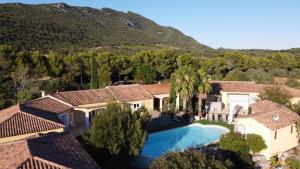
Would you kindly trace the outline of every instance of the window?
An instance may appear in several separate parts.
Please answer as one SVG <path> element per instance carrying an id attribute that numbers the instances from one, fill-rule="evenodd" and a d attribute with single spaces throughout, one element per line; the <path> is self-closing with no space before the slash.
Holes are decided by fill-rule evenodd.
<path id="1" fill-rule="evenodd" d="M 291 133 L 293 133 L 293 125 L 291 125 Z"/>
<path id="2" fill-rule="evenodd" d="M 139 104 L 135 104 L 133 105 L 134 109 L 139 108 Z"/>
<path id="3" fill-rule="evenodd" d="M 277 131 L 275 131 L 274 139 L 276 140 L 277 138 Z"/>

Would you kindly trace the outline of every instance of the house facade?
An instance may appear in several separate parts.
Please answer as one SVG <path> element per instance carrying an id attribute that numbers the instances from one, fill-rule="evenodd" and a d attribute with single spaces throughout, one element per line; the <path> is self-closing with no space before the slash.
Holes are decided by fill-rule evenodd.
<path id="1" fill-rule="evenodd" d="M 281 105 L 274 103 L 270 101 L 264 100 L 255 103 L 251 105 L 252 113 L 248 115 L 239 115 L 235 122 L 235 131 L 246 135 L 254 133 L 262 136 L 267 146 L 267 148 L 259 153 L 264 156 L 268 159 L 274 156 L 280 156 L 282 153 L 299 145 L 298 141 L 299 139 L 297 132 L 296 123 L 299 117 L 296 113 Z"/>

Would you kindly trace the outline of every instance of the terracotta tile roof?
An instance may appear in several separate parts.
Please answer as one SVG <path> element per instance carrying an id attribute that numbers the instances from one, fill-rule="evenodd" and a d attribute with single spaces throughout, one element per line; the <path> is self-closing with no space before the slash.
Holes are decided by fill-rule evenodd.
<path id="1" fill-rule="evenodd" d="M 284 109 L 278 109 L 280 110 L 272 111 L 273 112 L 259 113 L 254 114 L 250 117 L 272 130 L 276 130 L 296 123 L 296 122 L 299 117 L 296 113 L 291 113 L 293 112 L 282 110 Z M 274 120 L 274 116 L 276 116 L 280 119 L 276 120 L 278 121 Z"/>
<path id="2" fill-rule="evenodd" d="M 71 109 L 72 107 L 72 106 L 65 104 L 50 97 L 43 97 L 45 98 L 41 98 L 30 101 L 25 104 L 27 108 L 28 107 L 33 108 L 49 112 L 53 113 L 57 113 L 57 114 L 65 112 Z"/>
<path id="3" fill-rule="evenodd" d="M 153 99 L 154 97 L 140 85 L 138 84 L 134 84 L 132 85 L 127 85 L 111 86 L 107 87 L 115 97 L 115 98 L 121 102 L 127 102 L 141 100 Z"/>
<path id="4" fill-rule="evenodd" d="M 253 113 L 249 115 L 243 116 L 238 116 L 238 118 L 252 118 L 263 125 L 272 130 L 276 130 L 290 125 L 295 123 L 299 117 L 296 113 L 287 108 L 287 107 L 279 105 L 276 103 L 269 101 L 265 100 L 253 104 L 250 106 L 252 109 Z M 279 120 L 274 120 L 274 116 L 278 116 Z"/>
<path id="5" fill-rule="evenodd" d="M 68 133 L 61 133 L 59 134 L 53 134 L 46 136 L 25 140 L 18 141 L 9 143 L 0 144 L 0 168 L 3 169 L 20 168 L 33 169 L 48 168 L 63 169 L 67 168 L 78 169 L 97 169 L 99 168 L 95 162 L 80 145 L 75 138 Z"/>
<path id="6" fill-rule="evenodd" d="M 212 81 L 212 92 L 213 94 L 217 94 L 221 92 L 239 92 L 254 93 L 258 93 L 263 90 L 262 86 L 259 85 L 254 82 L 250 81 Z"/>
<path id="7" fill-rule="evenodd" d="M 263 101 L 259 101 L 250 105 L 251 108 L 253 113 L 262 112 L 268 112 L 275 111 L 281 109 L 285 111 L 288 111 L 293 112 L 290 109 L 284 106 L 273 102 L 268 100 L 261 100 Z"/>
<path id="8" fill-rule="evenodd" d="M 92 89 L 90 90 L 84 90 L 74 91 L 60 92 L 56 93 L 53 95 L 52 96 L 60 100 L 68 103 L 74 106 L 89 104 L 91 104 L 107 102 L 114 100 L 114 98 L 112 94 L 106 89 Z"/>
<path id="9" fill-rule="evenodd" d="M 20 105 L 17 105 L 0 111 L 0 138 L 9 137 L 13 136 L 26 134 L 39 132 L 62 128 L 65 126 L 61 124 L 53 121 L 52 121 L 39 117 L 33 115 L 22 111 L 20 109 Z"/>
<path id="10" fill-rule="evenodd" d="M 168 83 L 164 83 L 160 84 L 151 84 L 143 85 L 141 86 L 153 95 L 165 94 L 169 94 L 170 90 L 170 84 Z"/>

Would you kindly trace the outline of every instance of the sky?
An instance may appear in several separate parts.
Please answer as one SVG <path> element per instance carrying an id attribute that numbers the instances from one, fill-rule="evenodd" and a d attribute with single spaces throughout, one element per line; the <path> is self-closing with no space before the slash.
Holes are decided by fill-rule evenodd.
<path id="1" fill-rule="evenodd" d="M 99 9 L 103 7 L 106 7 L 125 12 L 130 11 L 140 14 L 150 19 L 163 26 L 170 26 L 180 30 L 185 34 L 191 36 L 199 42 L 214 48 L 251 49 L 287 49 L 296 47 L 300 47 L 300 0 L 0 0 L 0 3 L 17 2 L 33 4 L 44 3 L 53 3 L 62 2 L 76 6 L 86 6 Z"/>

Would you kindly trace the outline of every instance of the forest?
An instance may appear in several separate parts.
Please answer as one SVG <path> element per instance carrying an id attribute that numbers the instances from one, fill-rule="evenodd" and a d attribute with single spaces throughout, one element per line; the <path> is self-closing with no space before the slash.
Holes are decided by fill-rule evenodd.
<path id="1" fill-rule="evenodd" d="M 98 87 L 104 87 L 108 85 L 134 83 L 153 83 L 161 81 L 168 81 L 174 71 L 183 66 L 189 66 L 198 69 L 200 68 L 206 71 L 209 77 L 213 80 L 255 81 L 258 83 L 270 84 L 275 82 L 280 76 L 287 85 L 297 88 L 300 87 L 298 80 L 300 76 L 300 59 L 287 52 L 274 52 L 269 56 L 256 56 L 240 51 L 227 51 L 216 53 L 207 57 L 205 54 L 201 56 L 185 51 L 174 49 L 167 49 L 135 50 L 131 52 L 120 53 L 93 49 L 79 52 L 61 53 L 52 51 L 45 53 L 38 50 L 34 51 L 25 50 L 7 45 L 3 43 L 0 47 L 0 79 L 1 83 L 0 90 L 0 109 L 4 108 L 17 103 L 22 103 L 35 98 L 40 97 L 41 90 L 45 90 L 48 94 L 58 91 L 90 89 L 91 63 L 91 58 L 95 58 L 97 70 Z"/>

